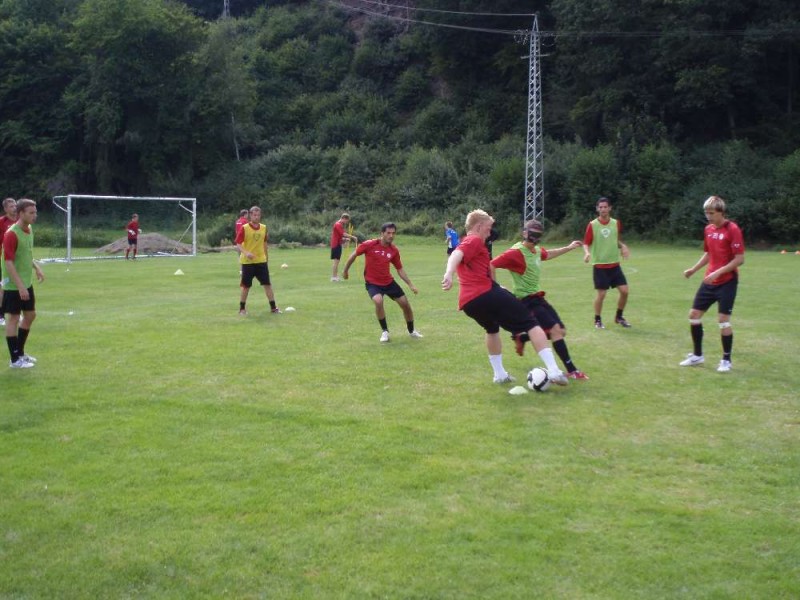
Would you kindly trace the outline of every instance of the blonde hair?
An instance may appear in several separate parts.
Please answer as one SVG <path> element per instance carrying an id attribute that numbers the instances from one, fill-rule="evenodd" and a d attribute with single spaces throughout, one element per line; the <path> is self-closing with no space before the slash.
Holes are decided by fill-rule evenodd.
<path id="1" fill-rule="evenodd" d="M 465 223 L 465 230 L 468 232 L 476 226 L 481 223 L 485 221 L 489 221 L 494 222 L 494 218 L 485 211 L 481 209 L 477 209 L 472 211 L 467 215 Z"/>
<path id="2" fill-rule="evenodd" d="M 716 212 L 725 213 L 726 209 L 726 204 L 724 199 L 718 196 L 709 196 L 705 201 L 703 205 L 703 209 L 706 210 L 710 209 Z"/>

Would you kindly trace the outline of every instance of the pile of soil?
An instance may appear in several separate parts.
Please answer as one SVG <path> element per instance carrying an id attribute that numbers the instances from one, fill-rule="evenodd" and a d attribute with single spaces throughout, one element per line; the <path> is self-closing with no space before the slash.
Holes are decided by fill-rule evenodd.
<path id="1" fill-rule="evenodd" d="M 138 254 L 151 254 L 164 253 L 184 255 L 193 253 L 191 244 L 182 243 L 157 233 L 150 234 L 140 234 L 138 238 Z M 124 237 L 95 250 L 95 254 L 115 254 L 124 253 L 128 246 L 127 237 Z"/>

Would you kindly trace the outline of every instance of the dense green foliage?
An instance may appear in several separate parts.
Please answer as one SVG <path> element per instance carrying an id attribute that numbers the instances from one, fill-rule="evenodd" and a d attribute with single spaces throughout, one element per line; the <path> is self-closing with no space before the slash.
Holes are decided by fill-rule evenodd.
<path id="1" fill-rule="evenodd" d="M 800 120 L 797 115 L 800 6 L 791 0 L 649 3 L 634 8 L 620 0 L 586 3 L 575 0 L 550 0 L 536 5 L 520 0 L 416 0 L 410 13 L 397 7 L 383 18 L 348 9 L 361 3 L 338 1 L 231 0 L 232 19 L 220 20 L 221 0 L 0 0 L 0 189 L 4 195 L 44 197 L 60 193 L 197 195 L 206 214 L 229 213 L 258 202 L 272 215 L 299 221 L 307 214 L 344 209 L 405 220 L 423 209 L 435 219 L 461 219 L 466 209 L 481 205 L 511 227 L 518 223 L 524 187 L 527 110 L 527 47 L 508 32 L 530 29 L 530 16 L 476 16 L 462 13 L 524 14 L 539 9 L 543 40 L 546 216 L 574 235 L 589 216 L 598 195 L 612 196 L 629 233 L 665 237 L 696 235 L 700 201 L 713 192 L 726 197 L 750 240 L 798 240 Z M 407 16 L 427 24 L 398 20 Z"/>

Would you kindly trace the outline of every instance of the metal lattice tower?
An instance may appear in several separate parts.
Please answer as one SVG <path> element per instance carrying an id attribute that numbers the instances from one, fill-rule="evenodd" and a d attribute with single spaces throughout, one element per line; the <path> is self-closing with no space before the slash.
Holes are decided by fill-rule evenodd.
<path id="1" fill-rule="evenodd" d="M 538 15 L 535 15 L 530 35 L 529 66 L 528 120 L 526 148 L 526 178 L 523 217 L 523 224 L 531 219 L 536 219 L 543 223 L 544 219 L 543 140 L 542 127 L 542 102 L 540 62 L 541 54 L 541 43 L 538 22 Z"/>
<path id="2" fill-rule="evenodd" d="M 223 0 L 223 11 L 221 16 L 222 18 L 226 18 L 230 17 L 230 0 Z"/>

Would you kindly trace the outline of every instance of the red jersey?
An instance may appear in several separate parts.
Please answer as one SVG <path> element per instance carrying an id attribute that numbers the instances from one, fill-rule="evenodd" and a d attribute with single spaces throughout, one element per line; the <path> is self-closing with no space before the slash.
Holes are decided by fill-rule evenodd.
<path id="1" fill-rule="evenodd" d="M 365 255 L 365 264 L 364 277 L 366 282 L 374 285 L 387 286 L 391 284 L 394 280 L 390 272 L 390 264 L 394 265 L 395 269 L 399 270 L 403 268 L 398 248 L 392 244 L 387 247 L 382 245 L 380 239 L 373 239 L 359 244 L 356 250 L 356 256 Z"/>
<path id="2" fill-rule="evenodd" d="M 484 240 L 471 233 L 462 239 L 457 249 L 463 253 L 463 258 L 456 269 L 459 281 L 459 311 L 470 301 L 490 290 L 493 284 L 490 272 L 490 258 Z"/>
<path id="3" fill-rule="evenodd" d="M 331 231 L 331 248 L 335 248 L 342 245 L 342 239 L 344 236 L 344 226 L 341 221 L 337 221 L 333 225 L 333 231 Z"/>
<path id="4" fill-rule="evenodd" d="M 128 239 L 131 240 L 135 240 L 138 238 L 139 230 L 139 225 L 138 221 L 130 221 L 126 227 Z M 130 232 L 134 232 L 133 234 Z"/>
<path id="5" fill-rule="evenodd" d="M 234 239 L 238 239 L 239 233 L 244 225 L 249 222 L 249 221 L 248 217 L 240 217 L 235 223 L 235 234 Z"/>
<path id="6" fill-rule="evenodd" d="M 704 229 L 704 251 L 708 253 L 709 261 L 706 271 L 706 275 L 728 264 L 736 256 L 745 252 L 742 232 L 736 223 L 727 220 L 719 227 L 709 223 Z M 738 269 L 724 274 L 713 281 L 711 285 L 721 285 L 733 279 L 738 273 Z"/>
<path id="7" fill-rule="evenodd" d="M 6 215 L 3 215 L 0 219 L 0 242 L 2 242 L 5 232 L 17 221 L 10 218 Z"/>

